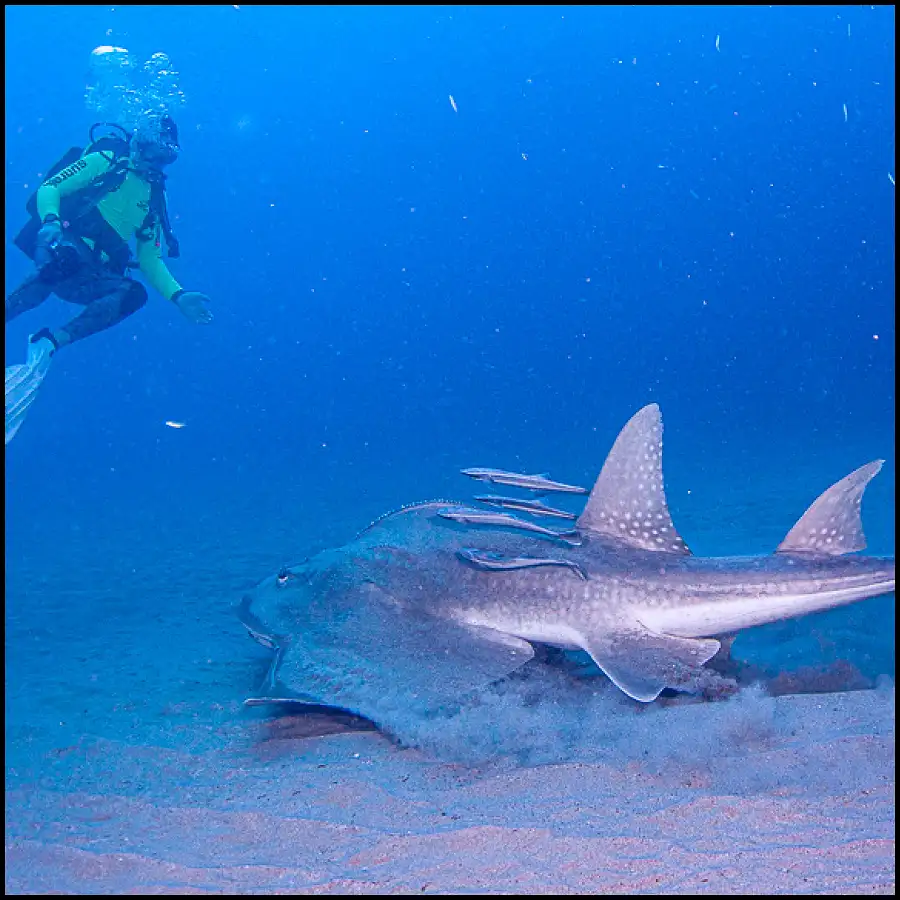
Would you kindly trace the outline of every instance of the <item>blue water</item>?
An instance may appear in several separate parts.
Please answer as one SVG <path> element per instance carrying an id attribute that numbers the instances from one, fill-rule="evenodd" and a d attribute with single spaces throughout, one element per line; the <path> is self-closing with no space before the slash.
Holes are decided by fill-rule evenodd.
<path id="1" fill-rule="evenodd" d="M 8 682 L 15 724 L 34 728 L 41 709 L 57 719 L 97 687 L 97 665 L 82 640 L 145 673 L 161 696 L 198 683 L 224 702 L 244 696 L 259 673 L 261 655 L 239 630 L 230 609 L 243 587 L 322 546 L 339 543 L 381 512 L 412 500 L 472 493 L 456 470 L 469 464 L 548 472 L 562 480 L 591 483 L 622 423 L 648 401 L 660 403 L 666 424 L 666 476 L 672 516 L 695 552 L 771 551 L 819 491 L 871 458 L 887 460 L 866 496 L 863 514 L 872 551 L 894 553 L 894 13 L 892 8 L 282 8 L 222 7 L 6 7 L 6 290 L 26 276 L 30 264 L 11 244 L 39 175 L 71 145 L 83 143 L 93 118 L 83 103 L 88 56 L 99 43 L 124 46 L 142 58 L 163 49 L 180 71 L 188 102 L 177 115 L 183 151 L 168 180 L 170 210 L 183 254 L 170 268 L 184 286 L 210 295 L 215 323 L 196 328 L 158 296 L 121 326 L 60 352 L 33 409 L 6 454 Z M 869 679 L 893 671 L 893 596 L 748 638 L 747 648 L 782 639 L 773 667 L 821 663 L 822 634 Z M 6 364 L 21 362 L 29 332 L 65 323 L 75 310 L 54 299 L 6 327 Z M 133 725 L 84 713 L 75 732 L 114 734 Z M 34 660 L 66 671 L 72 693 L 48 691 Z M 192 667 L 205 657 L 229 660 L 189 681 Z M 151 729 L 158 706 L 146 700 L 140 727 Z"/>

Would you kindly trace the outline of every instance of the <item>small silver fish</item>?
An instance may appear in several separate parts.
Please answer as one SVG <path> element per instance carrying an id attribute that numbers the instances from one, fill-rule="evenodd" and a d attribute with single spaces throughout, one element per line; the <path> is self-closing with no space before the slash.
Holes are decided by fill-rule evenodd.
<path id="1" fill-rule="evenodd" d="M 528 557 L 505 557 L 499 553 L 470 548 L 464 548 L 456 552 L 458 557 L 478 569 L 489 571 L 505 571 L 546 566 L 564 567 L 571 570 L 583 580 L 588 580 L 588 576 L 582 567 L 575 563 L 564 559 Z"/>
<path id="2" fill-rule="evenodd" d="M 463 524 L 504 527 L 526 531 L 561 540 L 571 545 L 579 545 L 583 542 L 577 531 L 559 532 L 516 517 L 508 514 L 462 506 L 440 508 L 436 514 L 443 518 Z"/>
<path id="3" fill-rule="evenodd" d="M 494 495 L 479 495 L 474 498 L 479 502 L 498 507 L 522 511 L 534 515 L 538 515 L 575 520 L 578 515 L 566 511 L 551 507 L 538 500 L 506 497 Z"/>
<path id="4" fill-rule="evenodd" d="M 544 474 L 523 474 L 488 468 L 468 468 L 460 471 L 464 474 L 472 478 L 493 483 L 518 487 L 534 491 L 558 492 L 584 494 L 590 493 L 586 488 L 553 481 Z"/>

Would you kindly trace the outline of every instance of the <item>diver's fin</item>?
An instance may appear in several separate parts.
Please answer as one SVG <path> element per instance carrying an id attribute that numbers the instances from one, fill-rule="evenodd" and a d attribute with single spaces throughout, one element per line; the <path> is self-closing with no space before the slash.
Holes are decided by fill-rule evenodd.
<path id="1" fill-rule="evenodd" d="M 884 460 L 876 460 L 859 468 L 830 487 L 815 500 L 777 548 L 777 553 L 813 553 L 839 555 L 866 549 L 866 541 L 863 531 L 860 513 L 861 498 L 868 483 L 881 469 Z"/>
<path id="2" fill-rule="evenodd" d="M 7 367 L 5 377 L 5 444 L 9 443 L 18 431 L 50 366 L 52 351 L 49 340 L 42 339 L 28 345 L 28 355 L 26 363 Z"/>
<path id="3" fill-rule="evenodd" d="M 703 688 L 714 674 L 708 675 L 701 667 L 719 651 L 720 641 L 710 638 L 697 639 L 676 637 L 651 631 L 636 621 L 608 633 L 582 636 L 581 645 L 610 679 L 623 691 L 635 700 L 646 702 L 654 701 L 664 688 L 672 688 L 692 692 Z"/>
<path id="4" fill-rule="evenodd" d="M 6 391 L 6 417 L 5 442 L 8 444 L 22 423 L 24 413 L 18 414 L 19 409 L 16 405 L 17 389 L 27 379 L 28 373 L 27 363 L 6 367 L 5 377 Z"/>
<path id="5" fill-rule="evenodd" d="M 577 529 L 609 538 L 633 547 L 652 551 L 685 554 L 691 553 L 675 528 L 668 509 L 663 484 L 662 461 L 662 423 L 659 407 L 651 403 L 637 412 L 622 429 L 609 453 L 584 509 L 576 523 Z"/>

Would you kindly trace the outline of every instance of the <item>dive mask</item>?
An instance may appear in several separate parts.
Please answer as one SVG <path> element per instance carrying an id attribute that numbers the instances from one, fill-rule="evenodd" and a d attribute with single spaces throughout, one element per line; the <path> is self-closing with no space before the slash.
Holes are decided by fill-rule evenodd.
<path id="1" fill-rule="evenodd" d="M 159 168 L 172 164 L 177 160 L 180 150 L 176 125 L 170 116 L 165 115 L 136 130 L 133 139 L 133 146 L 139 161 L 144 163 L 153 168 Z"/>

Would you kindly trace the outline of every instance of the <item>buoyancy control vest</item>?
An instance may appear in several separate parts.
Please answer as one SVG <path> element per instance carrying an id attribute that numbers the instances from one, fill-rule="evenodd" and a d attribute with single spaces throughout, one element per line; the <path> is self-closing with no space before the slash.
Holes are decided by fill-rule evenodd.
<path id="1" fill-rule="evenodd" d="M 44 182 L 90 153 L 100 152 L 110 160 L 110 169 L 84 189 L 61 199 L 60 217 L 68 234 L 77 238 L 86 238 L 92 242 L 94 258 L 97 264 L 101 264 L 101 254 L 105 254 L 108 260 L 102 263 L 106 268 L 121 273 L 134 266 L 129 246 L 103 217 L 96 205 L 109 193 L 119 188 L 124 181 L 130 166 L 131 145 L 129 133 L 119 126 L 99 122 L 90 129 L 90 142 L 86 148 L 72 147 L 48 170 Z M 149 239 L 156 224 L 161 227 L 167 246 L 167 254 L 171 259 L 179 256 L 178 242 L 172 231 L 168 215 L 165 188 L 165 175 L 159 171 L 150 182 L 149 210 L 138 232 L 138 236 Z M 25 205 L 30 219 L 14 239 L 15 245 L 30 258 L 34 258 L 38 233 L 42 225 L 37 210 L 37 190 L 31 194 Z M 115 128 L 120 134 L 93 138 L 98 127 Z"/>

